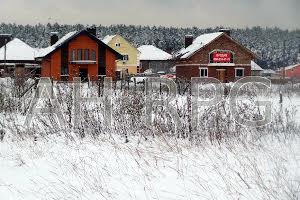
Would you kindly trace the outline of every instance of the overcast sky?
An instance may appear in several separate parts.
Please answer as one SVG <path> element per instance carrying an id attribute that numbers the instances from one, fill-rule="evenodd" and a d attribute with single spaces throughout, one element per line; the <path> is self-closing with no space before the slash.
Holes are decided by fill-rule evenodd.
<path id="1" fill-rule="evenodd" d="M 175 26 L 186 27 L 197 26 L 202 28 L 219 26 L 236 27 L 250 27 L 258 25 L 271 27 L 275 26 L 286 29 L 300 29 L 300 0 L 0 0 L 0 22 L 14 22 L 20 24 L 31 24 L 53 22 L 72 24 L 78 23 L 87 24 L 101 24 L 105 25 L 116 24 L 130 24 Z"/>

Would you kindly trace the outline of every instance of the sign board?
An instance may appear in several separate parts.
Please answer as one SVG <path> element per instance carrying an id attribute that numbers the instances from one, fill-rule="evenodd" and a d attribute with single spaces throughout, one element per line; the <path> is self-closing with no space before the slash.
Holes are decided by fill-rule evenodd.
<path id="1" fill-rule="evenodd" d="M 232 57 L 232 53 L 230 52 L 220 52 L 217 51 L 212 53 L 213 55 L 213 62 L 216 63 L 231 63 Z"/>

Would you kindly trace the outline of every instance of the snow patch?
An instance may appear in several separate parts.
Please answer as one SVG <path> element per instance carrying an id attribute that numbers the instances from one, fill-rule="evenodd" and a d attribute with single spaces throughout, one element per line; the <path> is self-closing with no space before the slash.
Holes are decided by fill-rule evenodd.
<path id="1" fill-rule="evenodd" d="M 14 39 L 7 43 L 6 46 L 6 60 L 17 60 L 15 61 L 22 60 L 31 61 L 35 59 L 35 55 L 37 54 L 37 50 L 36 49 L 31 47 L 27 44 L 21 40 L 17 38 L 14 38 Z M 0 60 L 4 60 L 5 51 L 5 47 L 3 46 L 0 50 Z"/>
<path id="2" fill-rule="evenodd" d="M 102 40 L 103 43 L 107 44 L 117 35 L 109 35 L 105 36 Z"/>
<path id="3" fill-rule="evenodd" d="M 168 60 L 172 58 L 172 55 L 152 45 L 145 45 L 141 46 L 137 49 L 141 52 L 140 56 L 140 60 Z"/>
<path id="4" fill-rule="evenodd" d="M 216 32 L 214 33 L 210 33 L 201 35 L 195 39 L 191 45 L 186 48 L 181 49 L 177 54 L 177 56 L 181 56 L 179 57 L 183 59 L 187 58 L 192 55 L 197 51 L 217 38 L 223 34 L 225 33 L 221 32 Z"/>

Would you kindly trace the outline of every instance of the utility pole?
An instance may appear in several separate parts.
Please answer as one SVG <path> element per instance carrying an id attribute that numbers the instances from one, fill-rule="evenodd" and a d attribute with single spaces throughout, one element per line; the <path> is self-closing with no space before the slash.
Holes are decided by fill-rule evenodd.
<path id="1" fill-rule="evenodd" d="M 282 110 L 283 96 L 283 88 L 285 80 L 285 66 L 282 66 L 281 69 L 281 84 L 279 94 L 279 102 Z M 286 56 L 286 40 L 284 40 L 283 43 L 283 58 L 285 62 Z"/>
<path id="2" fill-rule="evenodd" d="M 6 64 L 6 55 L 7 49 L 6 45 L 7 41 L 7 38 L 5 38 L 4 41 L 4 69 L 7 73 Z"/>

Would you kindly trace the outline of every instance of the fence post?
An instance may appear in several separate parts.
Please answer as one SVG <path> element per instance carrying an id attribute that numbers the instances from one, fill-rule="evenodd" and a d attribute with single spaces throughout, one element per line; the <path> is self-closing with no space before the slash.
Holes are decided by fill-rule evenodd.
<path id="1" fill-rule="evenodd" d="M 100 86 L 101 88 L 99 77 L 98 79 L 98 97 L 102 96 L 101 95 L 101 89 Z"/>
<path id="2" fill-rule="evenodd" d="M 136 82 L 136 78 L 134 78 L 134 90 L 136 93 L 136 85 L 137 87 Z"/>

